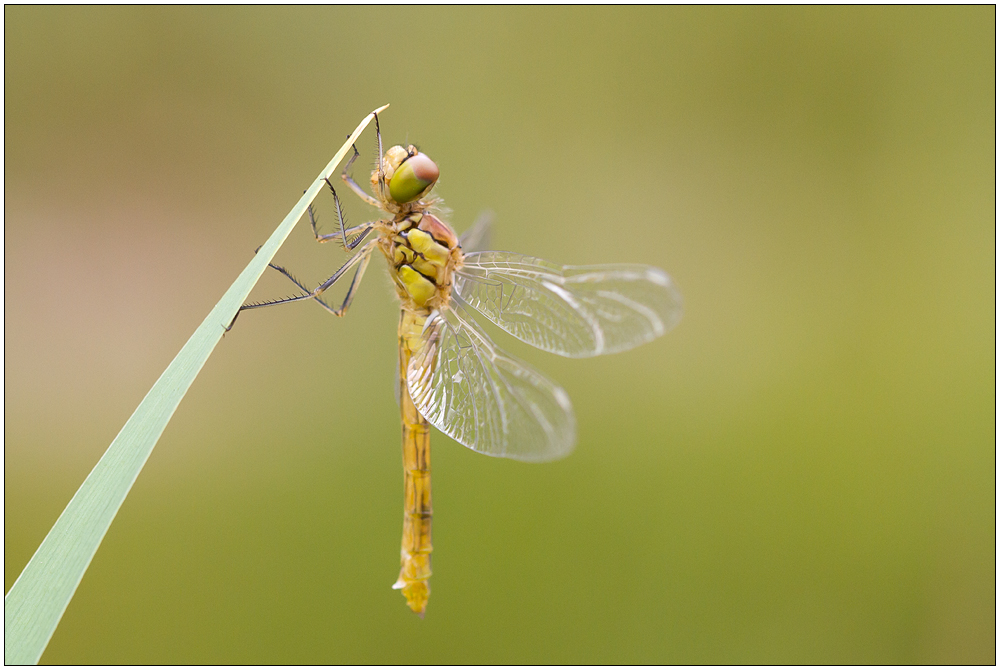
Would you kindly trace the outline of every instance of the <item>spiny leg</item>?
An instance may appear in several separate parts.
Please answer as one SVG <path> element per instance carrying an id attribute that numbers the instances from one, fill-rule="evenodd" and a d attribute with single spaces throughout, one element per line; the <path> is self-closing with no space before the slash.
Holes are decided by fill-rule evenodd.
<path id="1" fill-rule="evenodd" d="M 349 173 L 351 167 L 354 161 L 359 157 L 359 153 L 355 145 L 352 146 L 354 154 L 350 159 L 341 174 L 342 179 L 354 193 L 367 203 L 375 207 L 381 208 L 379 201 L 365 192 L 360 185 L 358 185 Z"/>
<path id="2" fill-rule="evenodd" d="M 268 263 L 269 267 L 276 270 L 285 276 L 290 280 L 301 290 L 307 293 L 311 290 L 304 285 L 285 268 L 273 263 Z M 321 297 L 317 296 L 314 299 L 326 310 L 331 313 L 336 314 L 336 310 L 329 305 Z"/>
<path id="3" fill-rule="evenodd" d="M 307 210 L 309 217 L 312 230 L 315 238 L 317 242 L 324 243 L 334 239 L 341 239 L 341 231 L 336 231 L 329 234 L 320 234 L 318 231 L 318 226 L 312 205 L 310 205 Z M 347 228 L 346 232 L 349 236 L 357 233 L 370 226 L 371 222 Z"/>
<path id="4" fill-rule="evenodd" d="M 352 239 L 348 239 L 347 232 L 345 228 L 345 219 L 339 198 L 332 184 L 327 177 L 325 181 L 334 197 L 337 211 L 340 229 L 340 236 L 344 249 L 348 251 L 352 250 L 358 246 L 373 228 L 371 224 L 362 224 L 368 227 Z M 314 225 L 313 227 L 314 234 L 317 234 L 317 239 L 320 239 Z M 310 221 L 314 224 L 314 219 L 310 211 Z"/>
<path id="5" fill-rule="evenodd" d="M 385 176 L 383 170 L 383 148 L 379 122 L 377 113 L 373 113 L 374 119 L 376 124 L 376 128 L 378 151 L 377 161 L 379 192 L 381 195 L 384 191 L 385 185 Z"/>
<path id="6" fill-rule="evenodd" d="M 346 313 L 353 300 L 355 294 L 370 261 L 371 251 L 368 251 L 362 259 L 359 266 L 355 272 L 343 302 L 339 309 L 334 309 L 318 296 L 313 298 L 325 309 L 332 314 L 339 317 L 343 317 Z M 279 271 L 303 291 L 309 292 L 309 289 L 306 287 L 286 269 L 273 263 L 268 266 Z"/>
<path id="7" fill-rule="evenodd" d="M 339 310 L 333 311 L 334 315 L 341 317 L 345 315 L 352 302 L 358 287 L 363 277 L 371 257 L 371 252 L 369 251 L 362 260 L 360 265 L 356 271 L 344 300 Z"/>
<path id="8" fill-rule="evenodd" d="M 363 260 L 363 267 L 367 266 L 368 259 L 377 242 L 373 240 L 367 244 L 330 277 L 316 288 L 302 295 L 242 305 L 226 329 L 227 333 L 233 326 L 237 318 L 243 311 L 247 310 L 276 305 L 316 299 L 342 277 L 346 272 Z M 268 264 L 272 267 L 283 273 L 304 290 L 307 290 L 286 270 L 280 266 Z M 351 300 L 347 300 L 345 305 L 339 310 L 332 310 L 329 305 L 320 301 L 326 308 L 334 313 L 341 312 L 338 316 L 342 315 Z M 352 299 L 360 278 L 356 272 L 355 279 L 349 292 L 349 298 Z"/>
<path id="9" fill-rule="evenodd" d="M 344 237 L 341 231 L 337 231 L 329 234 L 319 234 L 318 227 L 314 208 L 312 202 L 307 207 L 307 211 L 312 231 L 317 242 L 324 243 L 333 239 L 343 239 Z M 372 224 L 370 222 L 356 226 L 347 228 L 345 232 L 350 235 L 361 231 Z M 337 201 L 338 213 L 341 217 L 342 221 L 341 229 L 343 229 L 343 218 L 338 199 L 334 191 L 335 200 Z M 329 180 L 325 178 L 326 184 L 330 184 Z"/>
<path id="10" fill-rule="evenodd" d="M 349 174 L 350 168 L 359 155 L 356 145 L 352 145 L 354 154 L 345 167 L 341 176 L 343 181 L 361 198 L 371 205 L 376 207 L 383 208 L 378 199 L 368 195 L 353 179 Z M 377 114 L 373 113 L 374 119 L 376 124 L 377 144 L 378 153 L 376 166 L 377 174 L 377 180 L 376 187 L 379 197 L 383 197 L 385 192 L 385 175 L 383 169 L 383 148 L 379 122 Z"/>

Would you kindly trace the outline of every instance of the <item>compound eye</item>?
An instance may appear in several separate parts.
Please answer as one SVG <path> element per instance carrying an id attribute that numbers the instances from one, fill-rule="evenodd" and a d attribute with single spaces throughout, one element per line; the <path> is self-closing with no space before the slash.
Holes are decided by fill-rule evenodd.
<path id="1" fill-rule="evenodd" d="M 435 163 L 423 153 L 418 153 L 403 162 L 396 170 L 391 179 L 389 185 L 390 197 L 396 202 L 402 204 L 415 200 L 432 187 L 439 176 L 439 170 Z"/>

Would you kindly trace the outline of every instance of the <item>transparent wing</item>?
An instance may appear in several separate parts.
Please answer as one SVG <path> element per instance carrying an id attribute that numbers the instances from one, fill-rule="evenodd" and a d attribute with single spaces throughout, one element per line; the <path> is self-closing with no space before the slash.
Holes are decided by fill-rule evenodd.
<path id="1" fill-rule="evenodd" d="M 459 243 L 463 251 L 467 253 L 489 248 L 492 235 L 492 224 L 494 217 L 493 211 L 485 211 L 479 215 L 471 227 L 460 236 Z"/>
<path id="2" fill-rule="evenodd" d="M 561 266 L 539 259 L 513 253 L 492 251 L 465 255 L 463 267 L 456 274 L 455 291 L 460 298 L 508 333 L 540 349 L 568 357 L 587 357 L 627 350 L 649 341 L 665 333 L 678 322 L 682 314 L 681 297 L 668 275 L 656 268 L 640 265 Z"/>
<path id="3" fill-rule="evenodd" d="M 499 349 L 463 309 L 460 304 L 453 304 L 453 308 L 434 313 L 426 322 L 422 348 L 411 357 L 407 372 L 407 384 L 415 406 L 432 425 L 462 444 L 480 453 L 526 461 L 544 461 L 563 457 L 571 451 L 575 442 L 575 421 L 569 399 L 565 391 L 533 369 Z"/>

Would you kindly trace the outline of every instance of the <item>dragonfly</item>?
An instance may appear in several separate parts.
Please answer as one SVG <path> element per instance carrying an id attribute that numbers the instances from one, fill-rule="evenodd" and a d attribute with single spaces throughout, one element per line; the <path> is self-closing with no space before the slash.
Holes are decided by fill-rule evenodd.
<path id="1" fill-rule="evenodd" d="M 537 463 L 562 458 L 574 448 L 577 427 L 568 395 L 560 386 L 497 346 L 472 313 L 478 314 L 521 341 L 556 355 L 578 358 L 622 352 L 655 339 L 676 325 L 682 314 L 681 295 L 668 275 L 656 267 L 634 264 L 563 266 L 525 255 L 502 251 L 477 251 L 489 237 L 491 216 L 483 216 L 460 238 L 443 218 L 441 199 L 429 196 L 441 173 L 436 163 L 414 146 L 395 145 L 383 152 L 378 116 L 375 112 L 378 158 L 370 177 L 370 195 L 351 177 L 351 166 L 359 155 L 357 148 L 341 174 L 342 180 L 362 201 L 380 210 L 381 218 L 347 228 L 340 199 L 331 181 L 325 181 L 333 195 L 340 228 L 331 234 L 320 234 L 312 205 L 307 212 L 317 242 L 337 241 L 351 256 L 332 276 L 311 290 L 280 265 L 268 264 L 291 280 L 302 292 L 289 297 L 246 304 L 244 310 L 311 300 L 338 317 L 346 315 L 374 252 L 383 254 L 401 306 L 398 330 L 398 396 L 401 414 L 404 476 L 404 515 L 399 576 L 392 587 L 402 592 L 410 609 L 423 618 L 430 593 L 432 538 L 430 425 L 477 453 Z M 322 294 L 353 270 L 353 275 L 339 308 L 327 303 Z"/>

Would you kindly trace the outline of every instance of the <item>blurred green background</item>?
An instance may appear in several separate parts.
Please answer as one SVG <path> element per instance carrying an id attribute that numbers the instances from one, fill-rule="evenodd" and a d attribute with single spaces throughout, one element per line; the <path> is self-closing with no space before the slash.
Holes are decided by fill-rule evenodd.
<path id="1" fill-rule="evenodd" d="M 250 313 L 225 337 L 175 415 L 90 567 L 42 661 L 54 663 L 995 663 L 995 8 L 5 8 L 5 590 L 11 585 L 72 495 L 162 370 L 352 129 L 373 107 L 393 103 L 381 120 L 386 142 L 416 142 L 441 165 L 440 192 L 460 232 L 485 208 L 497 212 L 495 246 L 565 263 L 642 262 L 666 268 L 685 294 L 686 317 L 670 335 L 625 355 L 564 361 L 497 334 L 497 341 L 565 386 L 580 419 L 577 451 L 554 465 L 527 465 L 478 455 L 434 434 L 435 573 L 427 619 L 417 619 L 390 586 L 397 574 L 402 501 L 398 414 L 393 395 L 397 307 L 377 258 L 347 319 L 337 320 L 309 304 Z M 300 225 L 276 258 L 311 283 L 328 276 L 344 256 Z M 268 275 L 253 297 L 285 296 L 291 287 Z M 358 176 L 374 161 L 374 133 L 365 134 Z M 365 221 L 372 210 L 349 199 L 349 222 Z M 334 226 L 329 200 L 322 195 L 322 224 Z"/>

